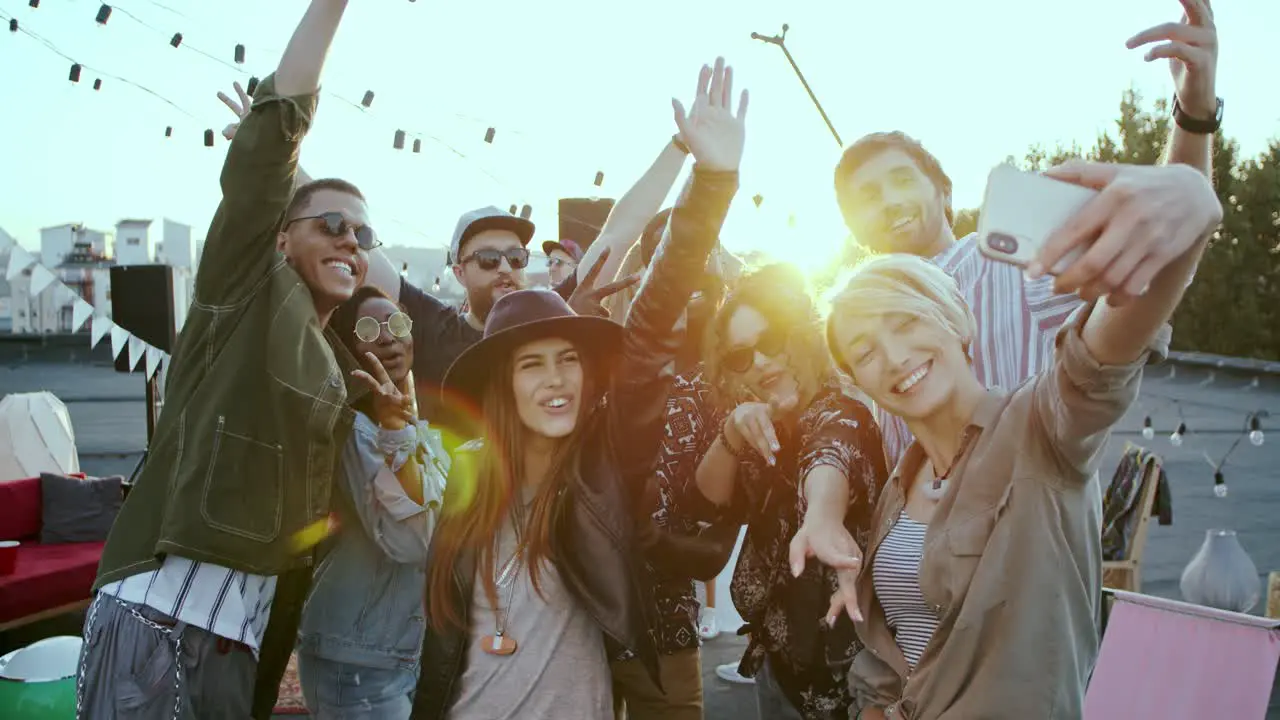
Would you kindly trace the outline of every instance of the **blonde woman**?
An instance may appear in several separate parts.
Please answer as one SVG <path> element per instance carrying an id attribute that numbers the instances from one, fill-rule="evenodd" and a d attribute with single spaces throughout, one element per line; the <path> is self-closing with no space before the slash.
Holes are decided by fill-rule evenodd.
<path id="1" fill-rule="evenodd" d="M 835 299 L 827 328 L 828 343 L 839 364 L 874 401 L 906 422 L 914 437 L 877 505 L 865 562 L 854 586 L 847 572 L 840 577 L 846 594 L 856 587 L 857 629 L 867 648 L 856 656 L 849 682 L 863 718 L 1081 717 L 1085 687 L 1098 650 L 1096 619 L 1100 594 L 1100 496 L 1096 467 L 1110 430 L 1136 398 L 1144 364 L 1167 349 L 1170 318 L 1190 280 L 1209 233 L 1221 218 L 1221 208 L 1206 176 L 1187 166 L 1145 167 L 1077 163 L 1051 172 L 1062 179 L 1097 188 L 1102 192 L 1058 232 L 1039 262 L 1048 268 L 1075 246 L 1088 251 L 1056 280 L 1059 291 L 1079 291 L 1090 303 L 1072 315 L 1059 333 L 1054 365 L 1010 392 L 981 385 L 968 356 L 976 325 L 953 280 L 935 265 L 912 255 L 887 255 L 862 264 Z M 1117 304 L 1095 302 L 1103 293 L 1117 299 Z"/>

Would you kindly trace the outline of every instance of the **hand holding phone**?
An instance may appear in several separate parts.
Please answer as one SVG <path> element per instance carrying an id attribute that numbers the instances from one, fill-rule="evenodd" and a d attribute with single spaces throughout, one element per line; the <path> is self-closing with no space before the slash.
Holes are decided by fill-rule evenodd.
<path id="1" fill-rule="evenodd" d="M 1026 268 L 1036 261 L 1051 235 L 1097 194 L 1095 190 L 1053 179 L 1039 173 L 1022 171 L 1011 165 L 996 166 L 990 173 L 980 214 L 978 229 L 980 251 L 989 258 Z M 1048 271 L 1055 275 L 1063 271 L 1084 252 L 1076 248 Z"/>

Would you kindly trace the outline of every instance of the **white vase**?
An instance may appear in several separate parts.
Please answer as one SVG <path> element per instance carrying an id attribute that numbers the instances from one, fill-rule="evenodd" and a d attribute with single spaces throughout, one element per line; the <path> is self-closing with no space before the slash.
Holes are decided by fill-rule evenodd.
<path id="1" fill-rule="evenodd" d="M 1248 613 L 1258 602 L 1261 592 L 1261 583 L 1256 566 L 1240 544 L 1236 532 L 1231 530 L 1208 530 L 1203 544 L 1185 568 L 1181 578 L 1180 587 L 1184 599 L 1188 602 L 1219 609 L 1243 613 Z"/>

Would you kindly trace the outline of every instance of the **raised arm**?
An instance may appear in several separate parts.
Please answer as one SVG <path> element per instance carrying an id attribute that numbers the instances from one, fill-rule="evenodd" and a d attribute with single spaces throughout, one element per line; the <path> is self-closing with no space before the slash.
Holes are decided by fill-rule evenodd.
<path id="1" fill-rule="evenodd" d="M 578 265 L 576 273 L 580 284 L 584 279 L 586 273 L 594 264 L 607 247 L 611 252 L 599 276 L 606 278 L 614 278 L 628 251 L 638 240 L 645 226 L 659 210 L 684 165 L 687 151 L 678 145 L 674 136 L 665 146 L 645 173 L 614 205 L 596 241 L 591 244 Z"/>
<path id="2" fill-rule="evenodd" d="M 324 60 L 347 4 L 346 0 L 312 0 L 290 41 L 275 73 L 262 80 L 252 107 L 233 138 L 221 175 L 222 198 L 208 233 L 197 277 L 195 294 L 198 302 L 210 305 L 229 305 L 240 299 L 276 261 L 276 237 L 284 213 L 292 197 L 301 141 L 310 126 L 317 102 L 318 83 Z"/>
<path id="3" fill-rule="evenodd" d="M 672 330 L 693 293 L 717 239 L 738 184 L 737 172 L 744 148 L 746 103 L 745 90 L 736 116 L 732 109 L 732 71 L 718 58 L 714 71 L 705 65 L 700 74 L 698 90 L 692 111 L 686 116 L 683 106 L 673 99 L 677 123 L 696 160 L 692 185 L 686 197 L 675 208 L 665 237 L 653 259 L 626 320 L 627 331 L 610 398 L 610 436 L 614 438 L 623 477 L 642 483 L 647 481 L 664 423 L 663 417 L 671 381 L 669 366 L 674 360 L 678 342 Z"/>
<path id="4" fill-rule="evenodd" d="M 1080 291 L 1090 302 L 1060 332 L 1054 368 L 1039 377 L 1034 390 L 1038 413 L 1051 447 L 1066 467 L 1085 477 L 1091 474 L 1108 431 L 1136 399 L 1143 366 L 1149 353 L 1164 354 L 1172 331 L 1167 324 L 1187 288 L 1212 231 L 1222 218 L 1222 206 L 1204 174 L 1186 165 L 1148 167 L 1076 162 L 1050 171 L 1056 177 L 1101 191 L 1051 239 L 1041 264 L 1054 262 L 1075 246 L 1089 249 L 1058 278 L 1059 286 Z M 1097 297 L 1119 290 L 1125 295 L 1097 303 Z"/>

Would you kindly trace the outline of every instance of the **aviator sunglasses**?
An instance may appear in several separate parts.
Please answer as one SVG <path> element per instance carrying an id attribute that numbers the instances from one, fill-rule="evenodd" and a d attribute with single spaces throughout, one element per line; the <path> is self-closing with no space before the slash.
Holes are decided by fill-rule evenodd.
<path id="1" fill-rule="evenodd" d="M 353 231 L 359 248 L 366 251 L 370 251 L 380 246 L 381 242 L 374 237 L 373 229 L 367 225 L 357 226 L 347 222 L 340 212 L 327 212 L 318 215 L 295 218 L 286 223 L 283 229 L 287 230 L 291 224 L 305 220 L 321 220 L 321 228 L 326 235 L 336 238 L 342 237 L 349 231 Z"/>
<path id="2" fill-rule="evenodd" d="M 387 326 L 388 331 L 393 338 L 402 339 L 409 337 L 412 327 L 412 320 L 407 314 L 401 311 L 397 311 L 388 317 L 385 322 L 381 322 L 371 316 L 365 316 L 358 319 L 355 324 L 354 333 L 358 340 L 367 343 L 371 343 L 377 340 L 383 326 Z"/>
<path id="3" fill-rule="evenodd" d="M 527 248 L 520 247 L 503 250 L 488 248 L 476 250 L 460 260 L 461 264 L 474 261 L 481 271 L 495 271 L 500 266 L 502 259 L 506 259 L 513 270 L 520 270 L 526 268 L 531 254 Z"/>
<path id="4" fill-rule="evenodd" d="M 784 351 L 789 333 L 785 328 L 777 328 L 770 326 L 760 336 L 754 345 L 740 348 L 725 353 L 722 358 L 722 365 L 727 369 L 736 373 L 744 373 L 750 369 L 754 362 L 756 351 L 769 358 L 777 357 Z"/>

